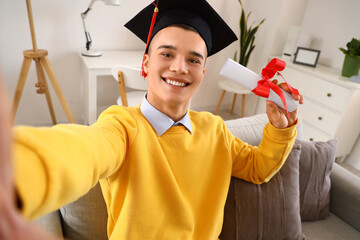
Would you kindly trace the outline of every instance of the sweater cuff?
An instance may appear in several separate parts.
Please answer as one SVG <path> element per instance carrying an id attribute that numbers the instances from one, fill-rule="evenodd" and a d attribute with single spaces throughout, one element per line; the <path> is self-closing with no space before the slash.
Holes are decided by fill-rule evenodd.
<path id="1" fill-rule="evenodd" d="M 46 186 L 47 178 L 45 174 L 33 171 L 33 169 L 38 169 L 43 167 L 42 164 L 37 155 L 28 149 L 21 143 L 15 143 L 13 157 L 14 155 L 14 166 L 15 184 L 17 195 L 20 211 L 26 218 L 32 219 L 36 217 L 34 213 L 37 207 L 41 206 L 44 197 L 42 193 L 46 193 Z"/>
<path id="2" fill-rule="evenodd" d="M 296 129 L 297 123 L 298 125 L 298 120 L 296 120 L 296 123 L 290 127 L 282 129 L 277 128 L 275 127 L 269 122 L 266 126 L 265 130 L 270 137 L 279 141 L 286 141 L 296 136 L 297 132 Z"/>

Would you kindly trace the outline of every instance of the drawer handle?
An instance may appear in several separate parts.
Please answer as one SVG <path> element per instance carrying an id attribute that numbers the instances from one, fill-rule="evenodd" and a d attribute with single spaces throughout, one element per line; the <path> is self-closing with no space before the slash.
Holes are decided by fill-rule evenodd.
<path id="1" fill-rule="evenodd" d="M 327 97 L 331 97 L 333 95 L 331 93 L 327 93 Z"/>
<path id="2" fill-rule="evenodd" d="M 311 142 L 315 140 L 312 138 L 309 139 Z"/>
<path id="3" fill-rule="evenodd" d="M 320 120 L 324 119 L 320 116 L 318 118 L 318 120 L 322 121 Z"/>

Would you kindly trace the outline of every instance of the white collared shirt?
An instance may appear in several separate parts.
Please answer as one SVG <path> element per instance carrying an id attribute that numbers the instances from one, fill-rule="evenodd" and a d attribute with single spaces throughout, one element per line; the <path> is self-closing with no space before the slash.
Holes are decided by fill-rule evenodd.
<path id="1" fill-rule="evenodd" d="M 140 109 L 142 113 L 149 122 L 153 127 L 159 136 L 160 136 L 166 132 L 167 130 L 173 126 L 183 125 L 192 135 L 192 129 L 190 120 L 188 115 L 188 111 L 182 119 L 176 122 L 166 115 L 158 110 L 150 104 L 146 98 L 146 95 L 145 95 L 141 104 Z"/>

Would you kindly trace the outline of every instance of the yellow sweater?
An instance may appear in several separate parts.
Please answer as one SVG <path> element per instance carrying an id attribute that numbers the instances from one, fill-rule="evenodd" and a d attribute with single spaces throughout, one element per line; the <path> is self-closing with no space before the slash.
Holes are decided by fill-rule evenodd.
<path id="1" fill-rule="evenodd" d="M 108 234 L 110 239 L 142 240 L 147 239 L 185 239 L 202 240 L 217 239 L 222 227 L 223 211 L 231 175 L 256 183 L 266 182 L 279 170 L 291 149 L 296 135 L 295 127 L 279 130 L 269 124 L 265 126 L 263 139 L 259 147 L 252 147 L 236 138 L 228 131 L 220 117 L 216 117 L 209 113 L 189 112 L 193 134 L 181 126 L 173 127 L 159 137 L 138 108 L 128 108 L 113 106 L 104 112 L 93 126 L 70 125 L 59 125 L 49 128 L 16 127 L 15 132 L 15 157 L 16 186 L 20 197 L 23 202 L 23 214 L 32 219 L 54 210 L 84 194 L 100 180 L 109 215 L 108 224 Z"/>

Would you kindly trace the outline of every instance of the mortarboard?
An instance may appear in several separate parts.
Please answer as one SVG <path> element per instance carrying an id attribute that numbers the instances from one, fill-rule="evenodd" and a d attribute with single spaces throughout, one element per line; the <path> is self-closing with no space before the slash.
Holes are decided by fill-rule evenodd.
<path id="1" fill-rule="evenodd" d="M 159 31 L 164 28 L 174 24 L 184 24 L 193 28 L 198 32 L 205 42 L 208 50 L 208 57 L 216 53 L 226 47 L 233 42 L 237 40 L 235 33 L 231 29 L 217 13 L 206 0 L 157 0 L 147 6 L 128 22 L 124 25 L 126 27 L 147 44 L 146 46 L 145 53 L 147 51 L 148 45 L 154 35 Z"/>

